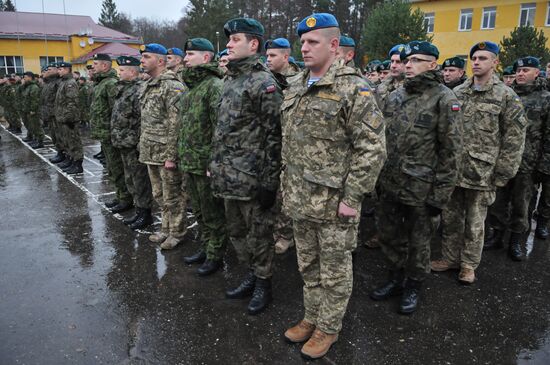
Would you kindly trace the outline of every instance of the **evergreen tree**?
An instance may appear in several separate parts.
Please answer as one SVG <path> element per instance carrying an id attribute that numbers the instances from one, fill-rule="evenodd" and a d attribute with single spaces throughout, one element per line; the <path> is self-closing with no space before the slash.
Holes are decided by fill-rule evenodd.
<path id="1" fill-rule="evenodd" d="M 114 0 L 103 0 L 101 13 L 99 19 L 99 24 L 107 27 L 112 28 L 116 25 L 119 19 L 119 15 Z"/>
<path id="2" fill-rule="evenodd" d="M 16 7 L 15 6 L 11 0 L 6 0 L 3 6 L 3 11 L 7 11 L 14 12 L 16 11 Z"/>
<path id="3" fill-rule="evenodd" d="M 529 56 L 533 56 L 541 59 L 541 64 L 545 64 L 550 61 L 550 52 L 546 45 L 548 39 L 545 36 L 543 31 L 529 26 L 524 27 L 517 27 L 511 32 L 509 37 L 504 37 L 500 43 L 501 47 L 501 51 L 499 57 L 501 67 L 511 66 L 518 58 Z"/>

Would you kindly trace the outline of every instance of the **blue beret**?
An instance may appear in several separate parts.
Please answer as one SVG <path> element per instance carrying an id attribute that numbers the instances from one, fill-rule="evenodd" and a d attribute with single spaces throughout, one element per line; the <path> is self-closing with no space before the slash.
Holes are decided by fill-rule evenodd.
<path id="1" fill-rule="evenodd" d="M 228 38 L 231 34 L 243 33 L 255 35 L 261 37 L 263 37 L 265 30 L 262 24 L 258 21 L 254 19 L 248 18 L 235 18 L 225 23 L 224 28 L 224 32 Z"/>
<path id="2" fill-rule="evenodd" d="M 298 37 L 305 33 L 315 30 L 325 28 L 336 27 L 340 27 L 336 19 L 332 14 L 324 13 L 315 13 L 303 19 L 298 25 L 297 29 Z"/>
<path id="3" fill-rule="evenodd" d="M 508 66 L 503 69 L 503 76 L 508 76 L 515 75 L 515 68 L 514 70 L 513 66 Z"/>
<path id="4" fill-rule="evenodd" d="M 446 68 L 447 67 L 455 67 L 459 68 L 464 69 L 465 65 L 465 60 L 459 57 L 455 57 L 457 56 L 450 58 L 445 60 L 442 65 L 441 68 L 442 70 Z"/>
<path id="5" fill-rule="evenodd" d="M 155 43 L 151 43 L 146 45 L 142 45 L 140 48 L 140 53 L 153 53 L 163 55 L 167 55 L 167 50 L 163 45 Z"/>
<path id="6" fill-rule="evenodd" d="M 470 59 L 476 51 L 481 50 L 488 51 L 495 54 L 496 55 L 498 55 L 500 50 L 499 46 L 495 43 L 488 41 L 483 41 L 485 42 L 480 42 L 476 44 L 471 48 L 470 53 Z"/>
<path id="7" fill-rule="evenodd" d="M 344 47 L 351 47 L 355 48 L 356 45 L 354 40 L 350 37 L 348 37 L 343 35 L 341 36 L 340 37 L 340 41 L 339 46 Z"/>
<path id="8" fill-rule="evenodd" d="M 218 55 L 220 58 L 224 56 L 228 56 L 228 49 L 223 49 L 225 50 L 220 51 Z"/>
<path id="9" fill-rule="evenodd" d="M 208 40 L 204 38 L 194 38 L 192 39 L 188 39 L 184 47 L 185 51 L 202 51 L 215 52 L 213 44 Z"/>
<path id="10" fill-rule="evenodd" d="M 57 64 L 57 68 L 72 68 L 72 64 L 70 62 L 62 61 L 63 62 L 58 62 Z"/>
<path id="11" fill-rule="evenodd" d="M 395 54 L 400 54 L 403 50 L 405 47 L 405 45 L 403 44 L 398 44 L 394 46 L 390 49 L 390 50 L 388 54 L 389 59 L 390 58 Z"/>
<path id="12" fill-rule="evenodd" d="M 112 61 L 110 56 L 107 54 L 102 53 L 98 53 L 93 56 L 93 60 L 101 61 L 105 61 L 110 62 Z"/>
<path id="13" fill-rule="evenodd" d="M 138 58 L 127 56 L 121 56 L 117 58 L 116 61 L 119 66 L 140 66 L 140 60 L 136 59 Z"/>
<path id="14" fill-rule="evenodd" d="M 290 43 L 287 39 L 283 38 L 277 38 L 277 39 L 265 41 L 264 48 L 265 50 L 272 49 L 287 49 L 291 48 Z"/>
<path id="15" fill-rule="evenodd" d="M 537 57 L 528 56 L 519 59 L 514 62 L 513 69 L 515 73 L 519 67 L 528 67 L 535 68 L 539 69 L 540 65 L 540 61 Z"/>
<path id="16" fill-rule="evenodd" d="M 170 48 L 167 50 L 167 54 L 174 55 L 182 57 L 184 57 L 184 55 L 183 51 L 179 48 L 173 47 L 174 48 Z"/>
<path id="17" fill-rule="evenodd" d="M 439 50 L 432 44 L 428 42 L 424 41 L 412 41 L 405 45 L 403 50 L 400 54 L 401 61 L 408 57 L 412 55 L 418 54 L 422 54 L 432 56 L 438 59 L 439 57 Z"/>

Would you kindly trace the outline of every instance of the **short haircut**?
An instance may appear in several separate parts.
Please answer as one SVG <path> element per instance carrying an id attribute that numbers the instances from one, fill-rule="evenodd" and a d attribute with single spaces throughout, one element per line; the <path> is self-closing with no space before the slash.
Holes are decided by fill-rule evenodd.
<path id="1" fill-rule="evenodd" d="M 323 32 L 321 32 L 325 37 L 330 39 L 334 38 L 338 38 L 339 41 L 341 33 L 339 28 L 333 27 L 329 27 L 331 28 L 322 28 L 321 31 Z"/>
<path id="2" fill-rule="evenodd" d="M 258 43 L 257 53 L 261 53 L 262 46 L 263 42 L 263 38 L 262 37 L 246 33 L 244 33 L 245 37 L 246 38 L 248 42 L 250 42 L 254 39 L 255 39 L 259 42 Z"/>
<path id="3" fill-rule="evenodd" d="M 78 71 L 73 71 L 74 73 L 80 76 L 80 72 Z"/>

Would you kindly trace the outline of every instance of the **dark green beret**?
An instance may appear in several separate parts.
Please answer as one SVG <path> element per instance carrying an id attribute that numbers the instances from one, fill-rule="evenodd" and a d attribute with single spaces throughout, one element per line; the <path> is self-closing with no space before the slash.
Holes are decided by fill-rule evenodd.
<path id="1" fill-rule="evenodd" d="M 517 71 L 518 68 L 523 67 L 539 68 L 540 66 L 540 62 L 538 58 L 530 56 L 527 56 L 516 60 L 513 66 L 514 71 Z"/>
<path id="2" fill-rule="evenodd" d="M 213 44 L 208 40 L 204 38 L 194 38 L 192 39 L 188 39 L 184 46 L 184 50 L 185 52 L 190 51 L 202 51 L 215 52 Z"/>
<path id="3" fill-rule="evenodd" d="M 121 56 L 117 58 L 116 61 L 119 66 L 140 66 L 140 60 L 136 59 L 138 58 L 127 56 Z"/>
<path id="4" fill-rule="evenodd" d="M 32 78 L 36 77 L 35 76 L 33 72 L 28 71 L 26 72 L 22 75 L 27 76 L 28 76 Z"/>
<path id="5" fill-rule="evenodd" d="M 263 25 L 255 19 L 247 18 L 236 18 L 228 21 L 224 26 L 224 32 L 228 38 L 231 34 L 242 33 L 251 34 L 256 36 L 263 37 L 265 31 Z"/>
<path id="6" fill-rule="evenodd" d="M 408 57 L 412 55 L 418 54 L 422 54 L 432 56 L 438 59 L 439 57 L 439 52 L 437 48 L 432 44 L 428 42 L 424 41 L 412 41 L 405 45 L 400 55 L 401 61 Z"/>
<path id="7" fill-rule="evenodd" d="M 94 55 L 93 60 L 100 61 L 111 61 L 111 57 L 107 54 L 99 53 Z"/>
<path id="8" fill-rule="evenodd" d="M 379 72 L 390 70 L 391 62 L 390 60 L 386 60 L 376 66 L 376 71 Z"/>
<path id="9" fill-rule="evenodd" d="M 93 69 L 93 65 L 86 65 L 86 69 L 88 70 L 92 70 Z"/>
<path id="10" fill-rule="evenodd" d="M 58 67 L 58 63 L 56 62 L 53 62 L 49 63 L 47 67 L 50 68 L 56 68 Z"/>
<path id="11" fill-rule="evenodd" d="M 57 64 L 57 68 L 72 68 L 72 64 L 69 62 L 61 61 L 63 62 L 58 62 Z"/>
<path id="12" fill-rule="evenodd" d="M 515 75 L 515 71 L 513 67 L 514 66 L 508 66 L 503 69 L 503 76 L 508 76 Z"/>
<path id="13" fill-rule="evenodd" d="M 465 65 L 465 60 L 459 57 L 456 57 L 456 56 L 445 60 L 440 68 L 443 69 L 447 67 L 456 67 L 462 69 L 464 69 Z"/>

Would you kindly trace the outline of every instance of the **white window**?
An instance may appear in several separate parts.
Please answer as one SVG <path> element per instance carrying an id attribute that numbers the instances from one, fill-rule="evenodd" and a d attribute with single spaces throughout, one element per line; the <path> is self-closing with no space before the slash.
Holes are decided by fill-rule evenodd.
<path id="1" fill-rule="evenodd" d="M 481 29 L 493 29 L 495 28 L 496 18 L 496 7 L 485 7 L 483 10 Z"/>
<path id="2" fill-rule="evenodd" d="M 424 17 L 424 23 L 427 33 L 433 33 L 434 31 L 435 13 L 426 13 Z"/>
<path id="3" fill-rule="evenodd" d="M 520 19 L 519 26 L 533 26 L 534 24 L 535 15 L 536 9 L 536 3 L 524 3 L 526 4 L 521 4 Z"/>
<path id="4" fill-rule="evenodd" d="M 23 73 L 24 71 L 23 62 L 23 58 L 20 56 L 0 56 L 0 75 L 4 75 L 16 73 Z"/>
<path id="5" fill-rule="evenodd" d="M 63 57 L 61 56 L 41 56 L 40 59 L 40 67 L 43 68 L 47 66 L 49 64 L 53 62 L 61 62 L 63 61 Z"/>
<path id="6" fill-rule="evenodd" d="M 472 22 L 473 10 L 471 9 L 462 9 L 460 14 L 459 25 L 459 31 L 470 31 L 472 28 Z"/>
<path id="7" fill-rule="evenodd" d="M 550 1 L 547 6 L 547 13 L 545 25 L 548 26 L 550 26 Z"/>

